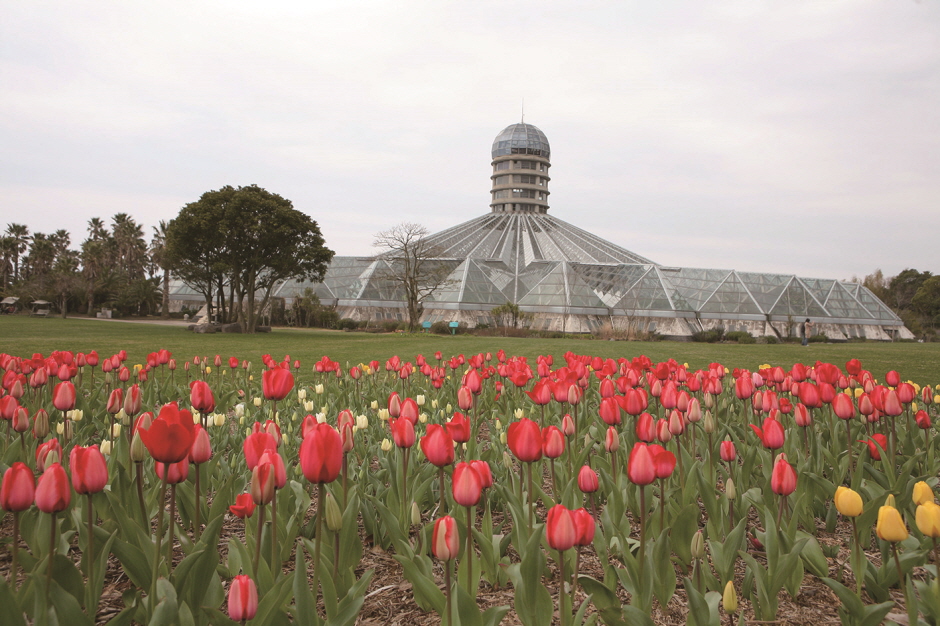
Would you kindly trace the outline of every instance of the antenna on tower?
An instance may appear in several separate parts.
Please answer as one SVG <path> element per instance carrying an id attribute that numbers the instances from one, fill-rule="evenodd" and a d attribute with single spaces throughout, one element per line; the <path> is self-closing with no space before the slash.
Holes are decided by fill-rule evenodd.
<path id="1" fill-rule="evenodd" d="M 521 121 L 524 125 L 524 96 L 522 100 L 521 119 Z"/>

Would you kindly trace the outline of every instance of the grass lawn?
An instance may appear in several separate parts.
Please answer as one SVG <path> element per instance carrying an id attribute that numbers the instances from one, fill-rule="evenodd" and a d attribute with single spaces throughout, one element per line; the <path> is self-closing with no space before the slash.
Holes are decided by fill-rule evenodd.
<path id="1" fill-rule="evenodd" d="M 940 343 L 879 343 L 811 344 L 805 348 L 797 344 L 751 345 L 669 342 L 619 342 L 572 338 L 556 339 L 485 338 L 466 335 L 453 336 L 350 333 L 315 329 L 276 329 L 270 334 L 245 335 L 229 334 L 199 335 L 186 331 L 185 327 L 80 318 L 55 318 L 39 319 L 22 316 L 0 316 L 0 351 L 26 357 L 35 352 L 46 354 L 54 350 L 97 351 L 104 357 L 125 348 L 131 364 L 144 362 L 147 354 L 162 348 L 170 350 L 178 361 L 197 356 L 234 356 L 260 363 L 260 356 L 267 353 L 280 360 L 285 353 L 301 361 L 304 372 L 323 355 L 349 365 L 376 359 L 383 362 L 392 355 L 410 359 L 419 353 L 429 357 L 439 349 L 445 356 L 503 350 L 507 353 L 526 356 L 532 361 L 538 354 L 553 354 L 558 364 L 565 351 L 616 358 L 646 355 L 656 362 L 672 358 L 697 370 L 714 361 L 728 366 L 755 369 L 763 362 L 788 368 L 795 362 L 813 363 L 818 360 L 831 362 L 843 367 L 848 359 L 857 358 L 880 379 L 891 368 L 899 371 L 903 379 L 923 384 L 940 385 Z"/>

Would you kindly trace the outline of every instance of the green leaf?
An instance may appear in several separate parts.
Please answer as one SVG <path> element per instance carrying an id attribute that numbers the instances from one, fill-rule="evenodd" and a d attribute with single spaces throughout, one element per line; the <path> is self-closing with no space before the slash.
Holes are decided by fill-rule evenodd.
<path id="1" fill-rule="evenodd" d="M 404 575 L 413 585 L 415 599 L 419 606 L 426 610 L 430 608 L 439 614 L 445 613 L 446 598 L 433 580 L 429 578 L 423 573 L 414 559 L 410 559 L 400 555 L 393 556 L 402 566 Z"/>
<path id="2" fill-rule="evenodd" d="M 630 626 L 656 626 L 647 613 L 646 613 L 631 605 L 623 606 L 624 623 Z"/>
<path id="3" fill-rule="evenodd" d="M 0 623 L 11 626 L 26 626 L 26 622 L 23 613 L 15 596 L 4 578 L 0 577 Z"/>
<path id="4" fill-rule="evenodd" d="M 458 584 L 454 587 L 453 592 L 456 596 L 456 610 L 460 626 L 483 626 L 483 622 L 480 610 L 476 602 L 475 598 L 471 597 L 467 590 Z"/>
<path id="5" fill-rule="evenodd" d="M 483 612 L 482 619 L 483 626 L 497 626 L 510 610 L 509 606 L 501 605 L 503 606 L 496 606 L 490 607 Z"/>
<path id="6" fill-rule="evenodd" d="M 299 572 L 303 575 L 295 575 L 292 588 L 294 599 L 294 615 L 296 620 L 310 619 L 317 612 L 316 599 L 308 583 L 306 574 L 307 569 L 302 542 L 298 541 L 296 546 L 295 557 L 295 572 Z"/>
<path id="7" fill-rule="evenodd" d="M 277 615 L 283 615 L 286 602 L 292 590 L 293 578 L 297 572 L 292 572 L 283 576 L 276 581 L 271 589 L 260 598 L 258 609 L 256 616 L 253 621 L 254 624 L 262 625 L 272 622 Z"/>

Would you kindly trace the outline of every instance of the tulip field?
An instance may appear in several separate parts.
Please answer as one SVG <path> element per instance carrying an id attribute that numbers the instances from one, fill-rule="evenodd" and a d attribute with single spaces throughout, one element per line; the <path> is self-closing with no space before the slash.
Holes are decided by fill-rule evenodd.
<path id="1" fill-rule="evenodd" d="M 186 354 L 155 347 L 141 354 L 55 351 L 44 354 L 0 354 L 0 454 L 2 525 L 0 544 L 0 624 L 250 624 L 255 625 L 396 623 L 396 611 L 421 624 L 653 624 L 824 623 L 820 616 L 793 611 L 813 604 L 829 606 L 828 624 L 940 624 L 940 505 L 936 504 L 940 449 L 936 432 L 940 381 L 908 380 L 904 371 L 870 371 L 864 362 L 711 363 L 695 369 L 673 359 L 655 361 L 640 354 L 613 358 L 581 353 L 526 358 L 497 349 L 469 354 L 436 351 L 341 364 L 328 355 L 302 360 L 283 354 Z"/>

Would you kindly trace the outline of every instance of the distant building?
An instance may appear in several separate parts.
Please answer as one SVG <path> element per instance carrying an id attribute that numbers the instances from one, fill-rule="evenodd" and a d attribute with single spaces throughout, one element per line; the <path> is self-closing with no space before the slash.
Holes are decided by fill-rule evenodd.
<path id="1" fill-rule="evenodd" d="M 509 301 L 531 315 L 527 324 L 531 329 L 580 333 L 608 330 L 612 336 L 652 333 L 680 339 L 699 331 L 722 327 L 726 332 L 740 330 L 755 336 L 796 336 L 799 323 L 809 317 L 815 324 L 814 331 L 835 340 L 914 338 L 898 317 L 863 285 L 828 279 L 801 278 L 793 275 L 664 266 L 549 215 L 550 145 L 544 133 L 531 124 L 517 123 L 500 132 L 492 145 L 491 212 L 427 237 L 435 249 L 436 261 L 451 270 L 447 285 L 424 302 L 423 321 L 458 321 L 471 326 L 494 323 L 488 311 Z M 335 305 L 340 316 L 360 320 L 407 320 L 401 288 L 381 277 L 390 260 L 379 257 L 335 257 L 322 283 L 285 282 L 274 294 L 290 302 L 307 288 L 313 288 L 324 305 Z M 180 285 L 175 299 L 180 300 L 186 288 Z"/>

